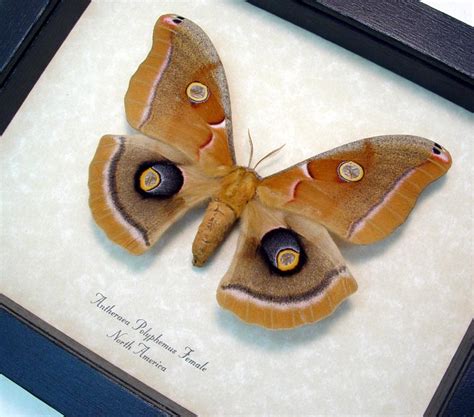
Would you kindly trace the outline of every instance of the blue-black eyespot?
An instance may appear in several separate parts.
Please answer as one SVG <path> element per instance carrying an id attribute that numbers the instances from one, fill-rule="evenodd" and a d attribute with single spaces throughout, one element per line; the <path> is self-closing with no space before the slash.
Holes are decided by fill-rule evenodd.
<path id="1" fill-rule="evenodd" d="M 179 192 L 183 185 L 184 179 L 182 172 L 176 165 L 168 161 L 154 161 L 141 164 L 135 175 L 135 188 L 143 197 L 152 197 L 169 198 Z"/>
<path id="2" fill-rule="evenodd" d="M 306 255 L 297 234 L 290 229 L 282 228 L 277 228 L 266 233 L 263 237 L 260 243 L 260 251 L 261 255 L 271 270 L 277 274 L 282 276 L 286 276 L 294 274 L 300 271 L 306 260 Z"/>

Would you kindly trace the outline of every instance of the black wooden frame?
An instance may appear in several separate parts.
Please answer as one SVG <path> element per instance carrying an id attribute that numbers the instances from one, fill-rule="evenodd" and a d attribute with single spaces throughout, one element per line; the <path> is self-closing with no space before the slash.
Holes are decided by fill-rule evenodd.
<path id="1" fill-rule="evenodd" d="M 430 403 L 423 417 L 445 417 L 464 416 L 468 417 L 474 415 L 474 391 L 472 388 L 474 385 L 474 321 L 471 321 L 470 325 L 457 350 Z"/>
<path id="2" fill-rule="evenodd" d="M 190 417 L 194 414 L 105 360 L 20 306 L 4 295 L 0 293 L 0 373 L 16 383 L 59 412 L 69 417 L 99 416 L 124 417 L 166 417 L 177 416 Z"/>
<path id="3" fill-rule="evenodd" d="M 388 0 L 247 0 L 251 3 L 268 10 L 391 70 L 474 112 L 474 63 L 472 58 L 473 28 L 439 12 L 420 2 L 409 0 L 395 2 Z M 138 401 L 144 407 L 141 415 L 174 416 L 192 416 L 193 414 L 96 355 L 4 296 L 0 293 L 0 372 L 64 414 L 71 416 L 105 415 L 122 416 L 128 401 Z M 51 59 L 91 0 L 54 0 L 33 36 L 29 38 L 0 86 L 0 134 L 2 133 Z M 472 404 L 472 395 L 466 398 L 463 389 L 466 382 L 473 378 L 473 352 L 474 326 L 472 323 L 426 411 L 424 416 L 444 416 L 459 404 Z M 90 400 L 84 402 L 84 397 L 67 397 L 64 388 L 68 383 L 63 374 L 55 373 L 57 367 L 29 366 L 29 360 L 43 354 L 55 363 L 58 351 L 71 369 L 74 363 L 82 367 L 80 382 L 86 396 L 90 395 Z M 433 56 L 433 37 L 424 35 L 421 29 L 431 21 L 444 26 L 446 35 Z M 104 384 L 101 388 L 96 385 L 88 389 L 88 378 L 100 378 Z M 370 17 L 361 12 L 361 3 L 372 11 Z M 17 327 L 18 332 L 12 332 L 6 321 Z M 386 19 L 388 9 L 393 14 L 393 19 Z M 70 380 L 78 380 L 78 374 L 73 373 Z M 29 339 L 37 341 L 29 346 L 25 341 Z M 119 391 L 118 397 L 111 394 L 114 389 Z M 114 398 L 120 398 L 120 403 L 114 402 Z M 457 53 L 450 50 L 451 44 Z"/>
<path id="4" fill-rule="evenodd" d="M 414 0 L 248 0 L 247 1 L 291 22 L 317 34 L 412 81 L 469 110 L 474 112 L 474 28 L 425 4 Z"/>
<path id="5" fill-rule="evenodd" d="M 51 60 L 90 2 L 90 0 L 50 0 L 48 6 L 38 18 L 37 23 L 33 26 L 14 56 L 0 76 L 0 136 L 4 131 Z M 20 1 L 17 7 L 21 7 Z"/>

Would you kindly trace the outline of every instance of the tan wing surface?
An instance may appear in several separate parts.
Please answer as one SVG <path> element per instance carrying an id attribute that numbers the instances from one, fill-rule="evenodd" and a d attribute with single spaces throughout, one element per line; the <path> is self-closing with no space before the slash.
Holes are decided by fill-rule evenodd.
<path id="1" fill-rule="evenodd" d="M 287 329 L 318 321 L 331 314 L 344 299 L 356 291 L 357 285 L 335 244 L 324 227 L 301 217 L 266 208 L 254 200 L 248 204 L 242 218 L 241 232 L 236 253 L 228 271 L 222 280 L 217 291 L 217 300 L 222 307 L 231 311 L 244 321 L 272 329 Z"/>
<path id="2" fill-rule="evenodd" d="M 216 167 L 234 165 L 235 161 L 233 151 L 230 100 L 224 70 L 213 44 L 204 32 L 195 23 L 176 15 L 165 15 L 160 17 L 154 28 L 152 49 L 131 79 L 125 99 L 125 107 L 128 121 L 132 126 L 148 136 L 161 140 L 177 148 L 209 174 L 214 174 Z"/>
<path id="3" fill-rule="evenodd" d="M 89 187 L 90 193 L 89 204 L 96 223 L 103 229 L 110 239 L 134 254 L 141 254 L 156 242 L 165 230 L 192 207 L 209 198 L 219 187 L 217 181 L 203 176 L 195 166 L 187 164 L 186 159 L 171 148 L 159 141 L 142 136 L 121 136 L 105 135 L 101 140 L 89 168 Z"/>
<path id="4" fill-rule="evenodd" d="M 302 215 L 320 223 L 341 237 L 353 243 L 366 244 L 382 239 L 403 223 L 414 206 L 419 195 L 426 186 L 446 173 L 451 165 L 451 158 L 449 152 L 439 145 L 429 140 L 414 136 L 380 136 L 351 143 L 322 154 L 263 180 L 257 190 L 258 198 L 267 206 Z"/>

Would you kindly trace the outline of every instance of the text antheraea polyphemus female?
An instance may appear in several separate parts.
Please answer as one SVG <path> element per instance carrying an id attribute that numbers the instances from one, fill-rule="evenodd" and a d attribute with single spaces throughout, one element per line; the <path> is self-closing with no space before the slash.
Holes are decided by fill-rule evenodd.
<path id="1" fill-rule="evenodd" d="M 210 200 L 192 247 L 195 266 L 203 265 L 225 236 L 237 219 L 241 218 L 241 234 L 231 266 L 219 284 L 216 297 L 221 306 L 232 311 L 244 321 L 275 329 L 290 328 L 317 321 L 331 314 L 344 299 L 356 291 L 357 285 L 328 231 L 355 244 L 368 244 L 384 238 L 405 221 L 422 190 L 430 183 L 446 173 L 452 162 L 447 150 L 432 141 L 416 136 L 393 135 L 368 138 L 342 146 L 309 159 L 266 178 L 261 178 L 253 169 L 237 166 L 233 149 L 230 101 L 224 70 L 214 47 L 204 32 L 188 19 L 172 14 L 159 17 L 154 29 L 152 49 L 132 77 L 125 98 L 126 115 L 130 125 L 145 135 L 109 135 L 103 136 L 90 166 L 89 181 L 91 210 L 98 225 L 103 228 L 109 238 L 134 254 L 142 254 L 156 242 L 166 229 L 192 207 Z"/>

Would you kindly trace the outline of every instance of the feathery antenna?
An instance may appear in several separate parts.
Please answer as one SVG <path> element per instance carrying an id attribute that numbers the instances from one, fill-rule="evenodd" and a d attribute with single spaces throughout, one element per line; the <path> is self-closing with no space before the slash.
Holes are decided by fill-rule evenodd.
<path id="1" fill-rule="evenodd" d="M 276 149 L 270 152 L 258 161 L 256 165 L 252 168 L 255 170 L 259 164 L 265 160 L 266 159 L 272 156 L 281 150 L 286 144 L 283 144 L 283 145 Z"/>
<path id="2" fill-rule="evenodd" d="M 253 142 L 250 133 L 250 129 L 248 129 L 248 135 L 250 146 L 250 154 L 249 161 L 247 166 L 249 169 L 253 158 L 254 149 L 253 144 Z"/>

